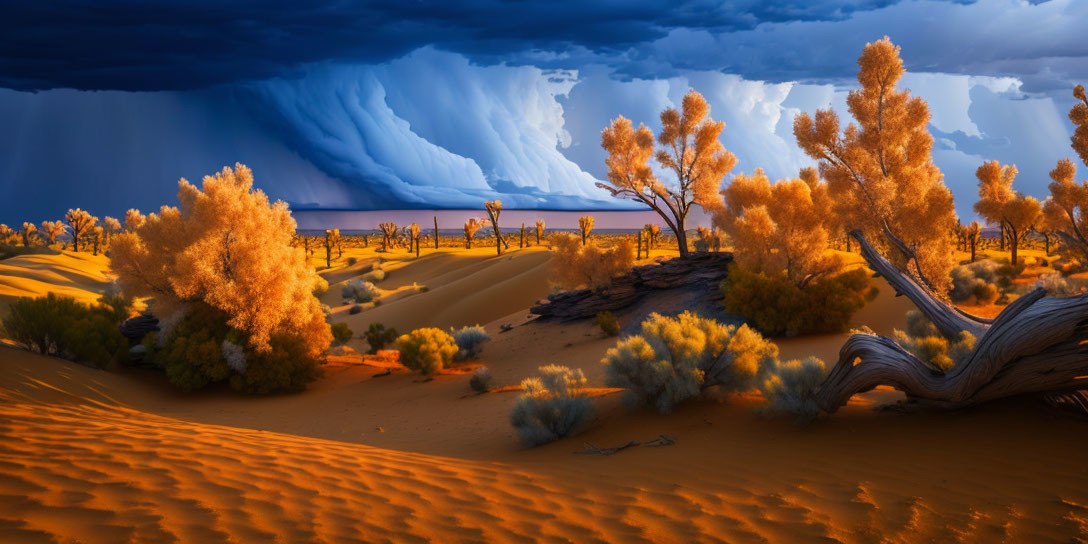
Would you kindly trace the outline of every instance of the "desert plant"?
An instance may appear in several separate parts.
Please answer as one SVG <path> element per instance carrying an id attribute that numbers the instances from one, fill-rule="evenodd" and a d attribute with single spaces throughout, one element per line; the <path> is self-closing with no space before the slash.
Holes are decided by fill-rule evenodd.
<path id="1" fill-rule="evenodd" d="M 334 341 L 341 345 L 343 345 L 350 341 L 353 336 L 353 332 L 345 322 L 339 322 L 332 325 L 330 328 Z"/>
<path id="2" fill-rule="evenodd" d="M 675 174 L 675 187 L 669 187 L 656 176 L 647 162 L 654 153 L 654 137 L 652 131 L 641 124 L 637 130 L 633 128 L 631 121 L 621 116 L 615 119 L 602 133 L 602 146 L 608 154 L 606 161 L 608 169 L 607 183 L 597 183 L 597 186 L 609 191 L 613 197 L 629 199 L 643 203 L 659 214 L 676 236 L 681 258 L 688 255 L 685 221 L 693 205 L 717 205 L 720 182 L 736 163 L 736 157 L 724 148 L 719 139 L 725 123 L 713 121 L 709 116 L 709 105 L 700 93 L 692 90 L 682 99 L 682 111 L 670 108 L 662 112 L 660 118 L 662 126 L 657 139 L 661 146 L 655 157 L 661 166 Z"/>
<path id="3" fill-rule="evenodd" d="M 379 229 L 383 235 L 381 251 L 385 252 L 389 250 L 390 244 L 394 239 L 398 230 L 396 224 L 391 222 L 387 222 L 378 224 Z"/>
<path id="4" fill-rule="evenodd" d="M 18 238 L 18 233 L 5 224 L 0 224 L 0 245 L 12 245 L 14 241 Z"/>
<path id="5" fill-rule="evenodd" d="M 89 213 L 81 209 L 78 208 L 74 209 L 69 209 L 65 217 L 71 231 L 73 239 L 73 251 L 79 252 L 79 242 L 86 234 L 97 223 L 97 219 Z"/>
<path id="6" fill-rule="evenodd" d="M 419 371 L 425 375 L 434 374 L 450 364 L 459 349 L 453 338 L 439 328 L 419 328 L 397 338 L 396 345 L 400 355 L 400 363 L 409 369 Z"/>
<path id="7" fill-rule="evenodd" d="M 89 231 L 88 235 L 93 247 L 93 255 L 97 256 L 105 241 L 105 229 L 101 226 L 95 226 Z"/>
<path id="8" fill-rule="evenodd" d="M 581 238 L 582 245 L 585 246 L 594 224 L 594 220 L 593 216 L 581 216 L 578 220 L 579 229 Z"/>
<path id="9" fill-rule="evenodd" d="M 697 227 L 697 237 L 693 244 L 693 248 L 698 252 L 720 252 L 722 247 L 726 244 L 726 234 L 718 227 L 709 228 L 703 227 Z"/>
<path id="10" fill-rule="evenodd" d="M 456 360 L 467 360 L 475 358 L 483 350 L 483 345 L 491 339 L 482 326 L 478 325 L 472 326 L 467 326 L 455 331 L 451 326 L 450 333 L 458 347 L 458 351 L 454 358 Z"/>
<path id="11" fill-rule="evenodd" d="M 420 226 L 416 223 L 412 223 L 409 227 L 408 231 L 410 244 L 409 249 L 411 252 L 413 244 L 416 256 L 418 257 L 420 253 Z"/>
<path id="12" fill-rule="evenodd" d="M 511 417 L 511 424 L 515 427 L 522 442 L 530 447 L 554 441 L 572 434 L 584 425 L 592 415 L 592 404 L 583 391 L 586 380 L 582 371 L 556 365 L 539 367 L 539 376 L 523 380 L 521 385 L 524 392 L 516 401 Z"/>
<path id="13" fill-rule="evenodd" d="M 118 297 L 102 297 L 96 305 L 90 305 L 79 302 L 72 298 L 50 293 L 44 297 L 32 298 L 21 298 L 11 303 L 8 313 L 0 322 L 6 335 L 16 342 L 42 354 L 50 354 L 102 368 L 113 362 L 122 362 L 129 346 L 117 327 L 128 317 L 128 301 Z"/>
<path id="14" fill-rule="evenodd" d="M 369 346 L 368 353 L 375 354 L 389 344 L 395 341 L 398 336 L 397 331 L 393 328 L 386 329 L 382 323 L 371 323 L 369 326 L 365 336 Z"/>
<path id="15" fill-rule="evenodd" d="M 112 239 L 113 235 L 124 230 L 121 223 L 117 218 L 106 216 L 103 219 L 103 226 L 105 230 L 107 245 Z"/>
<path id="16" fill-rule="evenodd" d="M 472 240 L 483 225 L 483 220 L 476 218 L 469 218 L 464 225 L 464 232 L 466 248 L 471 250 L 472 244 Z"/>
<path id="17" fill-rule="evenodd" d="M 358 260 L 356 257 L 349 257 L 346 262 L 350 266 L 357 264 Z"/>
<path id="18" fill-rule="evenodd" d="M 606 250 L 591 242 L 582 247 L 577 236 L 569 233 L 553 233 L 551 240 L 553 278 L 557 285 L 567 289 L 573 289 L 581 287 L 602 288 L 611 284 L 613 278 L 629 271 L 634 263 L 634 248 L 629 239 L 622 239 L 613 247 Z"/>
<path id="19" fill-rule="evenodd" d="M 331 256 L 333 248 L 338 247 L 340 238 L 339 229 L 326 229 L 324 237 L 324 245 L 326 256 L 326 267 L 331 267 Z"/>
<path id="20" fill-rule="evenodd" d="M 763 334 L 771 337 L 842 332 L 847 330 L 852 316 L 877 295 L 876 288 L 870 288 L 867 271 L 858 269 L 823 278 L 808 284 L 803 288 L 799 287 L 784 273 L 771 275 L 749 271 L 734 264 L 722 284 L 723 306 L 727 312 L 742 317 Z"/>
<path id="21" fill-rule="evenodd" d="M 656 224 L 645 224 L 642 231 L 646 237 L 647 243 L 647 254 L 655 246 L 661 231 L 660 226 Z"/>
<path id="22" fill-rule="evenodd" d="M 341 287 L 341 294 L 342 298 L 353 300 L 358 303 L 365 303 L 373 301 L 380 296 L 380 290 L 370 282 L 365 280 L 357 279 L 355 280 L 350 280 Z"/>
<path id="23" fill-rule="evenodd" d="M 353 304 L 355 305 L 350 306 L 348 311 L 349 315 L 355 315 L 361 313 L 363 309 L 361 305 L 357 304 Z"/>
<path id="24" fill-rule="evenodd" d="M 541 219 L 536 221 L 535 227 L 536 239 L 536 245 L 541 245 L 541 241 L 544 234 L 545 228 L 545 221 Z"/>
<path id="25" fill-rule="evenodd" d="M 1041 275 L 1038 280 L 1037 284 L 1046 290 L 1048 296 L 1059 297 L 1066 297 L 1084 293 L 1088 288 L 1088 280 L 1080 278 L 1066 277 L 1059 273 L 1054 273 Z"/>
<path id="26" fill-rule="evenodd" d="M 499 225 L 499 219 L 502 209 L 502 203 L 499 199 L 485 202 L 485 208 L 489 219 L 493 228 L 496 240 L 497 254 L 501 255 L 503 248 L 508 245 L 501 233 Z"/>
<path id="27" fill-rule="evenodd" d="M 620 327 L 618 319 L 608 310 L 596 313 L 596 318 L 598 326 L 606 336 L 613 337 L 618 336 L 620 332 Z"/>
<path id="28" fill-rule="evenodd" d="M 951 271 L 952 283 L 952 288 L 948 295 L 953 302 L 968 302 L 973 298 L 979 304 L 985 305 L 993 303 L 1000 296 L 999 284 L 1008 286 L 1011 282 L 1003 274 L 1002 265 L 996 261 L 989 259 L 984 259 L 969 264 L 956 267 Z"/>
<path id="29" fill-rule="evenodd" d="M 485 365 L 476 369 L 471 376 L 469 383 L 472 390 L 480 393 L 484 393 L 490 390 L 490 383 L 492 379 L 492 375 L 490 371 Z"/>
<path id="30" fill-rule="evenodd" d="M 697 396 L 707 387 L 720 386 L 730 390 L 744 390 L 752 385 L 761 368 L 777 358 L 778 346 L 763 339 L 758 333 L 744 325 L 739 328 L 699 317 L 691 312 L 685 312 L 674 318 L 653 314 L 642 323 L 640 334 L 627 337 L 608 350 L 602 362 L 605 366 L 608 386 L 627 388 L 627 398 L 630 403 L 652 405 L 661 413 L 669 413 L 675 404 Z"/>
<path id="31" fill-rule="evenodd" d="M 907 331 L 895 330 L 893 334 L 897 342 L 905 349 L 923 362 L 928 364 L 937 371 L 946 372 L 950 370 L 958 363 L 966 359 L 973 349 L 976 339 L 970 332 L 963 331 L 959 337 L 952 340 L 945 338 L 929 320 L 919 312 L 911 310 L 907 315 Z"/>
<path id="32" fill-rule="evenodd" d="M 165 321 L 187 313 L 194 306 L 205 305 L 219 312 L 212 316 L 225 320 L 220 325 L 233 331 L 255 360 L 268 355 L 261 364 L 283 363 L 291 380 L 285 381 L 270 368 L 263 375 L 286 387 L 295 388 L 298 380 L 316 375 L 316 366 L 332 338 L 318 299 L 312 294 L 319 281 L 303 254 L 291 245 L 296 225 L 285 202 L 270 203 L 263 191 L 253 189 L 252 171 L 240 164 L 204 178 L 202 190 L 180 179 L 178 197 L 180 208 L 162 207 L 158 213 L 147 216 L 143 226 L 116 236 L 111 247 L 110 271 L 117 276 L 126 296 L 153 297 L 156 316 Z M 272 354 L 277 349 L 294 355 L 301 344 L 305 357 L 287 361 Z M 195 351 L 191 358 L 180 351 L 177 356 L 198 370 L 202 364 Z M 262 386 L 247 378 L 235 382 L 247 390 L 262 390 Z M 218 353 L 223 337 L 218 337 L 213 347 Z M 274 335 L 280 337 L 275 348 L 270 342 Z M 217 371 L 209 377 L 222 378 Z"/>
<path id="33" fill-rule="evenodd" d="M 767 368 L 759 383 L 759 389 L 767 403 L 766 409 L 771 412 L 783 412 L 795 414 L 803 420 L 814 418 L 819 412 L 815 392 L 828 373 L 824 361 L 814 357 L 808 357 L 802 360 L 776 361 Z"/>

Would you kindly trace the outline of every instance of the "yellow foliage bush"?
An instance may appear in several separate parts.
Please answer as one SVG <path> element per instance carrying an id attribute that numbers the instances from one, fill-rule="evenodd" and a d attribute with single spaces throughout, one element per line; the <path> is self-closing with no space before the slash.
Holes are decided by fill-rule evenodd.
<path id="1" fill-rule="evenodd" d="M 438 328 L 420 328 L 397 338 L 396 345 L 400 355 L 400 362 L 409 369 L 419 371 L 426 376 L 439 371 L 450 364 L 460 349 L 451 335 Z"/>
<path id="2" fill-rule="evenodd" d="M 579 237 L 569 233 L 553 233 L 551 240 L 553 278 L 556 284 L 565 289 L 574 289 L 584 287 L 596 289 L 606 287 L 611 284 L 613 278 L 630 270 L 634 263 L 634 247 L 630 240 L 622 239 L 613 247 L 605 250 L 590 240 L 583 246 Z"/>

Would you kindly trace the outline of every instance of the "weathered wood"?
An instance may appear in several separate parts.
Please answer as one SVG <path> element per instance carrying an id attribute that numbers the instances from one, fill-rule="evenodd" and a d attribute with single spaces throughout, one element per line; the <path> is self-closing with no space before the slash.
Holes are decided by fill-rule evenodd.
<path id="1" fill-rule="evenodd" d="M 591 317 L 602 311 L 617 311 L 632 305 L 653 291 L 684 287 L 705 290 L 708 298 L 721 298 L 719 284 L 727 276 L 727 267 L 732 261 L 732 254 L 727 252 L 717 253 L 694 253 L 685 258 L 675 258 L 636 267 L 626 274 L 615 278 L 610 286 L 599 290 L 583 289 L 556 293 L 548 296 L 548 301 L 532 307 L 529 311 L 543 319 L 554 319 L 568 321 Z"/>
<path id="2" fill-rule="evenodd" d="M 942 372 L 919 360 L 891 339 L 870 334 L 856 334 L 850 337 L 840 351 L 839 360 L 816 392 L 817 403 L 823 411 L 834 412 L 854 395 L 881 385 L 894 387 L 915 399 L 922 399 L 934 405 L 955 408 L 1013 396 L 1029 395 L 1060 396 L 1088 387 L 1088 294 L 1061 298 L 1046 297 L 1041 287 L 1017 299 L 991 321 L 966 314 L 939 300 L 881 257 L 859 233 L 854 232 L 866 261 L 909 299 L 951 339 L 966 331 L 976 336 L 975 347 L 969 356 L 947 372 Z"/>

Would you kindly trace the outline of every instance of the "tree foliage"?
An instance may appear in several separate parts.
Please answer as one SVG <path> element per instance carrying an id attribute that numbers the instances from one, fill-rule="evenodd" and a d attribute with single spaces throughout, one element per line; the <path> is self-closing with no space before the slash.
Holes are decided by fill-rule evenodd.
<path id="1" fill-rule="evenodd" d="M 813 117 L 804 112 L 794 119 L 794 132 L 799 146 L 811 157 L 819 161 L 820 174 L 826 180 L 835 211 L 848 229 L 862 231 L 868 239 L 880 240 L 878 247 L 899 270 L 913 273 L 936 294 L 942 295 L 949 286 L 949 271 L 955 265 L 950 234 L 957 221 L 951 193 L 944 184 L 942 174 L 931 159 L 933 139 L 926 126 L 931 116 L 925 101 L 895 87 L 904 71 L 898 48 L 887 37 L 876 42 L 867 44 L 858 60 L 860 88 L 849 92 L 847 103 L 855 122 L 843 129 L 834 110 L 818 110 Z"/>
<path id="2" fill-rule="evenodd" d="M 611 248 L 605 249 L 591 241 L 582 246 L 579 237 L 569 233 L 553 233 L 551 241 L 553 281 L 562 288 L 573 289 L 584 287 L 597 289 L 610 285 L 613 278 L 630 270 L 634 263 L 634 247 L 630 240 L 622 239 Z"/>
<path id="3" fill-rule="evenodd" d="M 97 219 L 89 213 L 79 208 L 74 209 L 69 209 L 65 216 L 67 222 L 73 238 L 73 250 L 79 252 L 79 242 L 84 239 L 88 233 L 97 224 Z"/>
<path id="4" fill-rule="evenodd" d="M 983 218 L 992 223 L 999 224 L 1002 232 L 1010 243 L 1010 261 L 1015 266 L 1018 261 L 1018 248 L 1027 232 L 1035 226 L 1041 215 L 1041 204 L 1033 197 L 1024 195 L 1013 190 L 1012 185 L 1018 171 L 1015 165 L 1000 165 L 998 161 L 994 160 L 985 163 L 977 169 L 976 176 L 979 180 L 979 199 L 974 206 L 974 210 Z"/>
<path id="5" fill-rule="evenodd" d="M 179 181 L 179 207 L 163 206 L 158 213 L 149 214 L 143 224 L 115 237 L 109 269 L 117 276 L 124 292 L 133 297 L 154 297 L 154 312 L 165 320 L 199 302 L 223 313 L 224 325 L 243 334 L 249 346 L 259 352 L 268 352 L 273 335 L 282 334 L 299 337 L 303 354 L 315 359 L 328 347 L 331 337 L 320 303 L 312 294 L 319 282 L 301 250 L 291 246 L 296 227 L 285 202 L 270 203 L 263 191 L 253 189 L 252 171 L 240 164 L 203 179 L 203 190 L 183 179 Z"/>
<path id="6" fill-rule="evenodd" d="M 628 199 L 643 203 L 658 213 L 677 237 L 680 255 L 685 257 L 688 252 L 685 229 L 685 223 L 692 205 L 713 206 L 718 202 L 717 192 L 724 177 L 736 164 L 736 157 L 723 146 L 719 139 L 725 125 L 709 117 L 709 105 L 700 93 L 693 90 L 683 97 L 681 111 L 671 108 L 660 113 L 662 128 L 657 137 L 658 148 L 655 154 L 653 133 L 641 123 L 636 130 L 629 119 L 619 116 L 602 132 L 602 146 L 607 153 L 608 183 L 596 183 L 615 197 Z M 667 183 L 656 176 L 648 163 L 651 157 L 672 174 L 671 182 Z"/>

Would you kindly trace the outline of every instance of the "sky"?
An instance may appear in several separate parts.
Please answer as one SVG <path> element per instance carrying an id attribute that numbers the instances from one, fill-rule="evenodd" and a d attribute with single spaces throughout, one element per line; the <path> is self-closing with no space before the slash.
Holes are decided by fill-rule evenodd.
<path id="1" fill-rule="evenodd" d="M 599 132 L 618 114 L 657 129 L 658 115 L 694 87 L 710 101 L 712 117 L 727 124 L 721 140 L 739 159 L 733 174 L 761 167 L 774 179 L 793 177 L 812 162 L 794 143 L 791 120 L 799 113 L 832 107 L 846 120 L 845 95 L 856 83 L 856 61 L 864 45 L 887 35 L 899 46 L 908 73 L 899 83 L 930 103 L 935 160 L 954 194 L 961 219 L 972 220 L 979 164 L 994 159 L 1019 166 L 1016 189 L 1042 199 L 1056 160 L 1070 156 L 1072 86 L 1088 81 L 1088 42 L 1083 36 L 1088 10 L 1085 0 L 944 0 L 629 1 L 308 1 L 198 0 L 159 2 L 106 0 L 94 3 L 63 1 L 0 3 L 0 223 L 58 219 L 68 208 L 81 207 L 99 215 L 119 216 L 130 206 L 149 211 L 175 202 L 178 178 L 194 180 L 239 161 L 252 167 L 258 187 L 296 209 L 479 208 L 485 199 L 501 198 L 508 209 L 630 209 L 593 184 L 607 176 Z"/>

